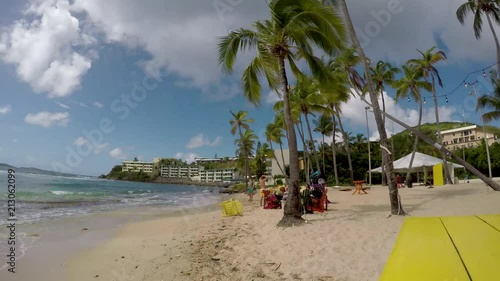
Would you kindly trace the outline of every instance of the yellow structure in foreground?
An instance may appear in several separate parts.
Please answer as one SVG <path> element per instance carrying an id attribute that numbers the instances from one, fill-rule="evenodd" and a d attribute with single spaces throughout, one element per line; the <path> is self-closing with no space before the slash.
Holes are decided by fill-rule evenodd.
<path id="1" fill-rule="evenodd" d="M 243 208 L 241 202 L 237 200 L 231 199 L 230 200 L 224 201 L 224 202 L 220 204 L 222 210 L 223 216 L 229 216 L 242 215 L 243 213 Z"/>
<path id="2" fill-rule="evenodd" d="M 499 280 L 500 272 L 499 266 L 500 256 L 500 215 L 483 215 L 482 216 L 448 217 L 406 218 L 403 225 L 391 255 L 381 276 L 380 281 L 423 281 L 463 281 L 482 281 Z"/>
<path id="3" fill-rule="evenodd" d="M 440 163 L 434 166 L 433 167 L 433 185 L 436 186 L 443 186 L 444 184 L 443 169 L 443 165 L 444 164 Z"/>

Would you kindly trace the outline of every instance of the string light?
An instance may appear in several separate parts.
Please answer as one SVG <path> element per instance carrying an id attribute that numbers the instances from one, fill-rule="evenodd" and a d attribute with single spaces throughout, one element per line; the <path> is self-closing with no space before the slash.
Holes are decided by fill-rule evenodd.
<path id="1" fill-rule="evenodd" d="M 445 97 L 445 102 L 448 103 L 448 98 L 446 94 Z"/>
<path id="2" fill-rule="evenodd" d="M 474 74 L 482 72 L 484 77 L 485 73 L 486 74 L 485 70 L 488 69 L 489 69 L 498 64 L 500 64 L 500 62 L 497 62 L 485 67 L 475 71 L 473 71 L 466 75 L 466 76 L 458 86 L 456 87 L 451 91 L 445 94 L 441 95 L 436 95 L 436 97 L 446 97 L 453 94 L 463 85 L 467 88 L 470 84 L 466 82 L 469 77 Z"/>
<path id="3" fill-rule="evenodd" d="M 426 98 L 424 96 L 423 103 L 426 104 Z"/>
<path id="4" fill-rule="evenodd" d="M 486 74 L 483 68 L 483 77 L 486 77 Z"/>
<path id="5" fill-rule="evenodd" d="M 411 100 L 409 96 L 407 98 L 408 102 L 411 102 Z"/>

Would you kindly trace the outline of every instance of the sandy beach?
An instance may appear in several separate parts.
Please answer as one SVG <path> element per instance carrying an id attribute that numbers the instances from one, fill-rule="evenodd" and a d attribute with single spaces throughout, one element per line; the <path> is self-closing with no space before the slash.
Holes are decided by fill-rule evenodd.
<path id="1" fill-rule="evenodd" d="M 32 270 L 30 274 L 38 280 L 97 280 L 115 281 L 205 280 L 338 280 L 349 281 L 378 280 L 400 230 L 404 217 L 389 216 L 388 188 L 373 186 L 364 196 L 329 188 L 329 198 L 332 202 L 327 212 L 306 215 L 307 224 L 299 227 L 280 229 L 275 226 L 282 216 L 282 210 L 264 210 L 259 205 L 259 201 L 248 202 L 246 196 L 239 194 L 234 196 L 244 204 L 244 216 L 223 218 L 217 205 L 173 212 L 122 225 L 90 244 L 75 237 L 71 242 L 81 245 L 68 254 L 62 263 L 50 265 L 46 259 L 43 264 L 54 270 L 50 276 Z M 400 189 L 401 198 L 405 211 L 411 216 L 439 216 L 493 214 L 500 213 L 500 193 L 489 190 L 482 183 L 469 183 L 430 189 L 418 186 L 411 189 Z M 31 266 L 32 261 L 20 264 L 20 273 Z M 88 235 L 93 235 L 90 228 Z"/>

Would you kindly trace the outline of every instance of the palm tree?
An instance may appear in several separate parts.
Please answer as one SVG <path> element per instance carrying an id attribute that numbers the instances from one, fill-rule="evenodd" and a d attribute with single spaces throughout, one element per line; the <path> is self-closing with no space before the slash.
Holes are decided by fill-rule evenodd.
<path id="1" fill-rule="evenodd" d="M 244 160 L 244 168 L 246 172 L 246 181 L 247 185 L 246 186 L 248 190 L 248 179 L 250 175 L 249 163 L 248 158 L 253 156 L 254 147 L 256 142 L 258 138 L 251 129 L 246 129 L 239 139 L 236 139 L 234 143 L 238 146 L 238 149 L 236 150 L 236 154 L 241 160 L 242 156 Z"/>
<path id="2" fill-rule="evenodd" d="M 383 93 L 385 90 L 385 84 L 390 84 L 394 81 L 395 75 L 400 72 L 399 68 L 393 66 L 389 63 L 382 61 L 378 61 L 374 68 L 371 68 L 370 71 L 373 81 L 375 84 L 375 88 L 376 92 L 380 95 L 382 102 L 382 109 L 385 113 L 386 108 L 385 103 L 385 99 Z M 385 121 L 385 117 L 383 117 L 384 123 Z"/>
<path id="3" fill-rule="evenodd" d="M 442 51 L 438 51 L 434 52 L 435 46 L 426 51 L 425 53 L 417 50 L 423 57 L 419 59 L 412 59 L 407 62 L 413 64 L 417 67 L 417 71 L 421 72 L 423 77 L 426 82 L 428 82 L 428 77 L 431 77 L 432 88 L 431 92 L 433 96 L 434 106 L 436 119 L 436 123 L 438 136 L 438 143 L 442 146 L 442 138 L 440 128 L 439 114 L 438 110 L 438 106 L 435 87 L 436 86 L 435 79 L 436 77 L 439 85 L 443 87 L 442 80 L 438 71 L 433 65 L 441 61 L 446 60 L 446 54 Z M 443 152 L 441 155 L 444 165 L 443 164 L 446 180 L 449 185 L 452 183 L 451 177 L 449 172 L 445 154 Z"/>
<path id="4" fill-rule="evenodd" d="M 467 0 L 467 2 L 459 6 L 456 12 L 457 18 L 462 25 L 465 23 L 465 19 L 469 12 L 474 14 L 473 27 L 476 39 L 478 39 L 481 37 L 483 20 L 482 19 L 483 13 L 486 17 L 495 42 L 497 55 L 497 62 L 500 62 L 500 44 L 497 36 L 492 22 L 492 18 L 498 25 L 500 22 L 500 0 Z M 500 74 L 500 64 L 497 64 L 498 74 L 496 75 Z"/>
<path id="5" fill-rule="evenodd" d="M 497 77 L 497 73 L 493 70 L 490 74 L 490 78 L 493 88 L 492 96 L 485 94 L 479 97 L 477 104 L 477 109 L 491 109 L 491 111 L 487 112 L 482 115 L 483 120 L 485 123 L 489 122 L 493 120 L 500 120 L 500 81 Z"/>
<path id="6" fill-rule="evenodd" d="M 347 81 L 351 85 L 352 89 L 361 89 L 364 83 L 363 79 L 359 74 L 355 68 L 360 62 L 360 58 L 353 47 L 342 51 L 342 53 L 329 63 L 329 67 L 333 75 L 336 79 L 334 81 Z M 353 185 L 354 177 L 354 172 L 352 162 L 352 157 L 349 140 L 343 125 L 341 117 L 341 105 L 349 100 L 350 96 L 349 94 L 350 90 L 341 82 L 336 84 L 337 89 L 333 91 L 326 91 L 331 96 L 326 98 L 331 110 L 335 113 L 343 139 L 346 151 L 351 182 L 350 184 Z"/>
<path id="7" fill-rule="evenodd" d="M 345 41 L 345 32 L 341 17 L 335 12 L 315 0 L 271 0 L 268 5 L 271 13 L 271 19 L 255 22 L 253 30 L 241 28 L 231 32 L 219 41 L 219 62 L 226 72 L 232 72 L 237 53 L 254 47 L 257 51 L 257 55 L 243 72 L 242 77 L 243 94 L 252 103 L 258 105 L 260 101 L 261 91 L 260 76 L 264 75 L 271 89 L 279 88 L 284 101 L 284 115 L 288 133 L 288 145 L 290 153 L 290 181 L 289 194 L 284 210 L 284 216 L 278 225 L 286 226 L 303 223 L 299 192 L 299 166 L 297 140 L 291 115 L 289 85 L 285 64 L 288 63 L 295 76 L 302 74 L 297 65 L 300 59 L 307 64 L 313 76 L 321 83 L 328 84 L 330 76 L 320 59 L 313 54 L 313 47 L 318 46 L 319 50 L 331 56 L 338 48 L 342 48 Z"/>
<path id="8" fill-rule="evenodd" d="M 315 126 L 314 131 L 321 134 L 322 136 L 322 164 L 323 170 L 326 166 L 325 165 L 325 136 L 329 136 L 333 134 L 334 130 L 334 123 L 330 116 L 324 114 L 320 116 L 319 116 L 317 120 L 313 120 L 313 122 Z"/>
<path id="9" fill-rule="evenodd" d="M 264 143 L 262 144 L 258 141 L 255 153 L 256 168 L 257 167 L 258 167 L 258 169 L 256 169 L 256 178 L 260 178 L 265 173 L 267 166 L 267 158 L 275 158 L 274 151 L 268 143 Z"/>
<path id="10" fill-rule="evenodd" d="M 419 106 L 419 114 L 417 126 L 417 130 L 420 130 L 422 115 L 423 108 L 422 101 L 421 89 L 426 89 L 424 90 L 430 91 L 432 87 L 430 83 L 422 79 L 422 72 L 416 65 L 412 64 L 407 64 L 402 66 L 403 70 L 403 77 L 399 80 L 393 82 L 393 86 L 396 90 L 396 101 L 401 97 L 411 97 L 416 100 Z M 419 137 L 415 135 L 414 145 L 408 169 L 406 180 L 406 184 L 408 185 L 410 179 L 412 167 L 416 151 L 417 150 Z"/>
<path id="11" fill-rule="evenodd" d="M 300 75 L 296 85 L 290 89 L 291 92 L 290 103 L 292 110 L 296 110 L 301 113 L 304 117 L 309 136 L 309 140 L 313 140 L 312 132 L 308 116 L 314 112 L 320 112 L 324 111 L 325 107 L 322 103 L 324 98 L 319 93 L 319 87 L 313 79 Z M 316 153 L 316 149 L 314 145 L 310 146 L 315 162 L 317 170 L 322 171 L 319 163 L 319 159 Z M 284 105 L 283 101 L 278 101 L 275 105 L 275 110 L 282 110 Z M 300 136 L 304 137 L 304 131 Z M 302 142 L 306 143 L 305 137 Z M 299 123 L 301 122 L 301 118 L 299 116 Z"/>
<path id="12" fill-rule="evenodd" d="M 389 190 L 391 206 L 391 213 L 393 214 L 400 215 L 405 214 L 398 196 L 398 191 L 395 184 L 394 166 L 393 166 L 391 153 L 389 149 L 389 145 L 387 139 L 387 135 L 382 117 L 382 113 L 378 102 L 377 95 L 372 83 L 371 75 L 369 75 L 370 69 L 369 64 L 356 34 L 347 6 L 346 0 L 339 0 L 338 2 L 340 5 L 351 40 L 363 63 L 368 85 L 368 91 L 376 123 L 378 128 L 380 139 L 380 146 L 386 149 L 382 149 L 383 161 L 385 167 L 385 171 L 387 179 L 390 179 L 389 186 Z"/>
<path id="13" fill-rule="evenodd" d="M 231 135 L 235 135 L 237 130 L 242 141 L 244 137 L 242 130 L 242 128 L 248 131 L 249 129 L 249 123 L 253 123 L 255 121 L 252 119 L 247 119 L 248 111 L 240 111 L 234 114 L 231 110 L 230 112 L 234 119 L 230 120 L 231 128 Z M 248 156 L 249 152 L 243 147 L 240 141 L 239 149 L 244 159 L 245 167 L 245 181 L 246 187 L 248 190 L 248 181 L 249 171 Z"/>
<path id="14" fill-rule="evenodd" d="M 374 68 L 370 68 L 370 73 L 375 84 L 375 89 L 381 98 L 382 104 L 382 111 L 384 112 L 386 111 L 385 98 L 384 99 L 385 84 L 391 84 L 394 80 L 395 74 L 399 73 L 399 68 L 394 67 L 390 64 L 382 61 L 378 61 Z M 382 184 L 384 187 L 386 184 L 386 177 L 382 176 Z M 384 174 L 384 165 L 382 162 L 382 175 Z M 383 121 L 385 125 L 385 116 L 383 116 Z"/>

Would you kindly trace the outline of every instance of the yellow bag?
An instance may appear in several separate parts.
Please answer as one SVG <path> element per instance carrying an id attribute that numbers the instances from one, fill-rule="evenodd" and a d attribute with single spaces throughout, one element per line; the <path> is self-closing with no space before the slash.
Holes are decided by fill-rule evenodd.
<path id="1" fill-rule="evenodd" d="M 220 204 L 222 211 L 224 217 L 229 216 L 242 215 L 243 213 L 243 208 L 241 202 L 237 200 L 231 199 L 230 200 L 224 201 L 224 202 Z"/>

